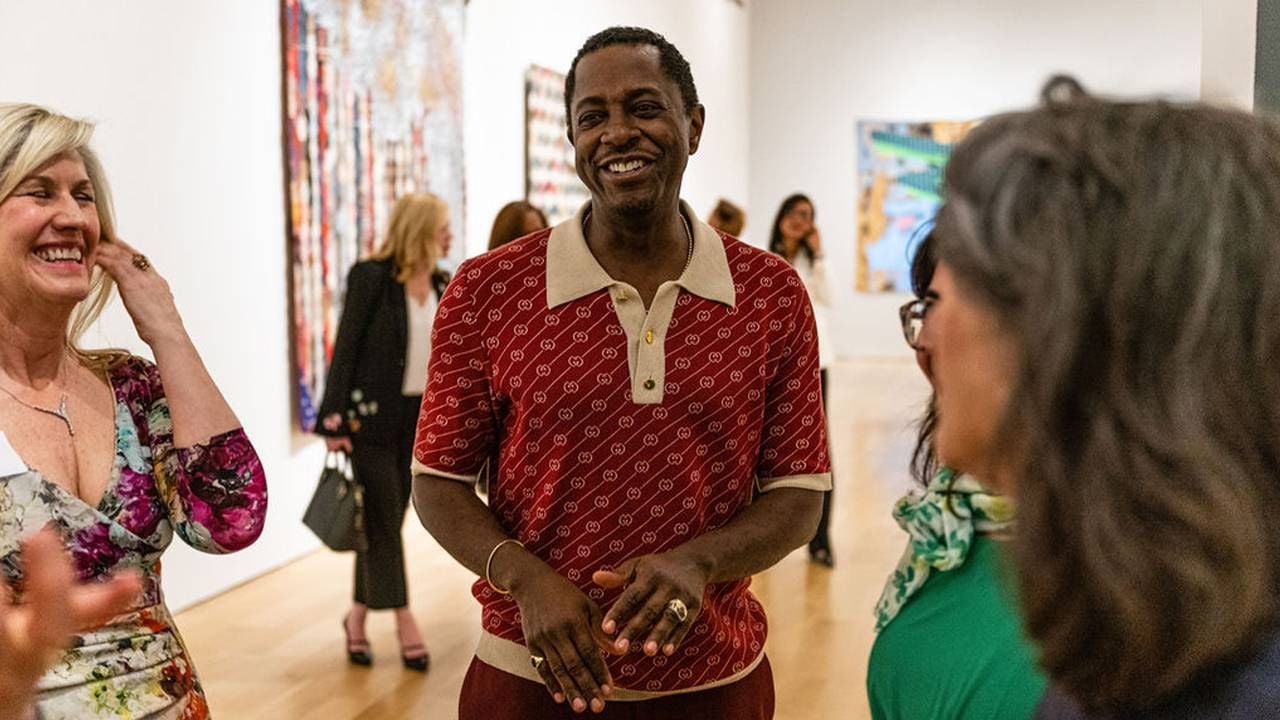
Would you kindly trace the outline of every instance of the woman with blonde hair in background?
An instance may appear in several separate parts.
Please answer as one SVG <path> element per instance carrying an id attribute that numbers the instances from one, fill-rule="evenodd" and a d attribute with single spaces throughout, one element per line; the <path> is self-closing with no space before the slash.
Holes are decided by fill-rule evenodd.
<path id="1" fill-rule="evenodd" d="M 514 201 L 505 205 L 495 217 L 487 249 L 493 250 L 516 239 L 548 227 L 546 216 L 536 207 L 525 201 Z"/>
<path id="2" fill-rule="evenodd" d="M 401 530 L 411 491 L 411 456 L 418 411 L 425 386 L 432 324 L 437 304 L 449 277 L 436 265 L 447 253 L 452 239 L 448 206 L 441 198 L 429 193 L 411 193 L 400 198 L 393 209 L 383 246 L 369 259 L 354 264 L 348 274 L 345 298 L 315 432 L 325 436 L 328 450 L 349 452 L 357 480 L 363 487 L 367 551 L 356 553 L 353 606 L 343 620 L 349 662 L 367 667 L 373 661 L 364 628 L 368 610 L 394 609 L 404 667 L 425 672 L 430 659 L 415 618 L 409 607 Z"/>
<path id="3" fill-rule="evenodd" d="M 93 126 L 33 105 L 0 105 L 0 433 L 0 570 L 8 582 L 23 590 L 23 544 L 28 534 L 48 524 L 63 539 L 80 580 L 104 579 L 117 571 L 140 574 L 142 590 L 128 610 L 99 627 L 77 633 L 39 683 L 34 705 L 44 720 L 131 717 L 201 719 L 209 716 L 203 689 L 160 590 L 160 558 L 175 533 L 197 550 L 223 554 L 244 548 L 259 536 L 266 518 L 267 490 L 261 463 L 235 415 L 209 375 L 182 322 L 167 283 L 147 259 L 116 236 L 109 191 L 100 163 L 88 144 Z M 85 351 L 78 341 L 111 296 L 114 284 L 141 340 L 150 345 L 156 363 L 119 351 Z"/>

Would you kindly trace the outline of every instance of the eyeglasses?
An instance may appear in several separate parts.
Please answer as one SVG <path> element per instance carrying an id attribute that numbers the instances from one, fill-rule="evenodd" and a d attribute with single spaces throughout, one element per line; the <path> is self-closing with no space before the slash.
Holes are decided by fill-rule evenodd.
<path id="1" fill-rule="evenodd" d="M 901 306 L 899 312 L 904 337 L 908 345 L 914 349 L 919 349 L 919 339 L 924 327 L 924 319 L 931 304 L 928 300 L 920 299 L 914 299 Z"/>

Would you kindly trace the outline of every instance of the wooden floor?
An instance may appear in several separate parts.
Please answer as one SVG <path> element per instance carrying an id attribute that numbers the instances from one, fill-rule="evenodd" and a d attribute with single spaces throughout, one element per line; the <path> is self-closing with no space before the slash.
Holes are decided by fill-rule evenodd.
<path id="1" fill-rule="evenodd" d="M 457 694 L 479 634 L 478 607 L 467 592 L 472 578 L 435 544 L 411 515 L 405 529 L 412 601 L 434 659 L 426 676 L 400 669 L 392 617 L 386 613 L 371 615 L 369 630 L 376 660 L 373 669 L 350 668 L 344 660 L 339 622 L 350 595 L 351 557 L 321 551 L 180 614 L 177 620 L 200 672 L 214 715 L 222 720 L 379 720 L 397 718 L 457 719 Z M 778 697 L 777 720 L 858 719 L 868 717 L 864 683 L 867 657 L 873 637 L 871 609 L 906 540 L 888 515 L 893 501 L 908 485 L 905 467 L 912 444 L 911 423 L 927 389 L 911 361 L 870 360 L 838 365 L 831 373 L 830 417 L 837 487 L 832 525 L 837 565 L 833 571 L 811 565 L 801 550 L 756 579 L 754 589 L 766 606 L 771 630 L 767 651 L 774 668 Z"/>

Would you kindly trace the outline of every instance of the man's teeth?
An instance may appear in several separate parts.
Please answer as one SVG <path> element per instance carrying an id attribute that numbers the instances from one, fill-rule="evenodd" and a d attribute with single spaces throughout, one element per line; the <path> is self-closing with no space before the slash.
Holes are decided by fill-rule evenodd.
<path id="1" fill-rule="evenodd" d="M 77 263 L 82 263 L 82 251 L 77 248 L 50 247 L 37 250 L 36 255 L 43 260 L 52 262 L 65 261 L 73 261 Z"/>
<path id="2" fill-rule="evenodd" d="M 635 160 L 627 162 L 615 162 L 607 165 L 608 170 L 615 173 L 623 173 L 633 171 L 645 166 L 646 162 L 639 160 Z"/>

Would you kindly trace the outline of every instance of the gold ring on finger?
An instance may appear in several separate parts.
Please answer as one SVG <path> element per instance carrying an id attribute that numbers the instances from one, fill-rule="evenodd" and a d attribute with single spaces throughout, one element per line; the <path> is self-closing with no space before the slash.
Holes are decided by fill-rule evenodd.
<path id="1" fill-rule="evenodd" d="M 145 255 L 139 253 L 132 256 L 132 264 L 139 270 L 144 272 L 151 268 L 151 264 Z"/>
<path id="2" fill-rule="evenodd" d="M 546 658 L 538 655 L 530 655 L 529 661 L 535 671 L 541 671 L 542 667 L 546 662 Z"/>
<path id="3" fill-rule="evenodd" d="M 666 605 L 664 610 L 665 614 L 673 620 L 677 625 L 685 622 L 688 616 L 688 606 L 681 600 L 677 598 L 669 601 Z"/>

